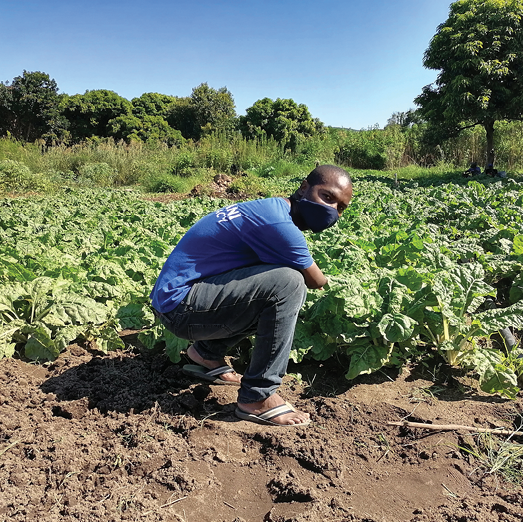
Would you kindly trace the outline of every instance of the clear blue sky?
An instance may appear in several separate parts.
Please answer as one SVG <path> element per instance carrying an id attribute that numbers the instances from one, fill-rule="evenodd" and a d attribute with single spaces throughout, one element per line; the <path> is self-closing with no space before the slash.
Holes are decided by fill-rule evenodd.
<path id="1" fill-rule="evenodd" d="M 43 71 L 57 82 L 60 92 L 74 94 L 96 89 L 109 89 L 130 100 L 147 91 L 189 97 L 193 88 L 204 82 L 215 88 L 226 86 L 234 97 L 237 113 L 241 114 L 257 100 L 263 98 L 291 98 L 308 106 L 311 114 L 328 125 L 359 129 L 377 125 L 383 127 L 392 113 L 414 108 L 413 100 L 426 85 L 434 81 L 438 73 L 422 68 L 423 54 L 438 25 L 448 18 L 449 0 L 240 0 L 46 0 L 0 0 L 1 40 L 0 81 L 11 81 L 25 71 Z"/>

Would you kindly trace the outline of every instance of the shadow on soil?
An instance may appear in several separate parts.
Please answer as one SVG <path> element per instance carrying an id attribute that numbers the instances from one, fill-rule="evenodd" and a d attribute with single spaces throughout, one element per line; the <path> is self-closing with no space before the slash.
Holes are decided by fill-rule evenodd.
<path id="1" fill-rule="evenodd" d="M 196 418 L 206 417 L 210 411 L 215 409 L 227 414 L 233 411 L 234 404 L 224 406 L 215 404 L 217 400 L 209 396 L 212 390 L 208 385 L 195 383 L 182 374 L 181 365 L 172 364 L 165 354 L 130 354 L 116 357 L 97 355 L 90 360 L 62 371 L 46 380 L 41 386 L 42 392 L 55 394 L 57 401 L 61 403 L 53 409 L 53 415 L 70 418 L 74 415 L 70 408 L 83 407 L 86 411 L 96 409 L 103 414 L 112 411 L 120 413 L 139 413 L 152 408 L 159 408 L 165 413 L 173 415 L 190 415 Z M 49 367 L 49 371 L 60 371 L 61 367 L 56 363 Z"/>
<path id="2" fill-rule="evenodd" d="M 109 412 L 128 413 L 138 413 L 156 408 L 169 415 L 186 415 L 200 421 L 212 416 L 214 420 L 229 422 L 239 421 L 234 415 L 235 403 L 235 389 L 231 389 L 230 403 L 220 405 L 209 384 L 196 382 L 183 374 L 182 367 L 185 361 L 174 365 L 164 353 L 134 352 L 105 355 L 96 353 L 91 355 L 84 348 L 79 348 L 86 361 L 69 367 L 65 358 L 60 358 L 47 369 L 52 375 L 41 386 L 42 392 L 55 394 L 58 404 L 53 407 L 53 415 L 70 419 L 85 415 L 90 410 L 97 410 L 104 415 Z M 290 362 L 287 376 L 282 386 L 290 389 L 304 400 L 332 398 L 342 395 L 356 385 L 382 385 L 388 382 L 394 382 L 399 376 L 399 369 L 383 369 L 369 375 L 363 375 L 351 381 L 346 380 L 344 366 L 337 360 L 331 359 L 324 362 L 309 361 L 297 365 Z M 462 376 L 458 371 L 444 366 L 438 370 L 437 379 L 422 365 L 410 367 L 406 382 L 422 379 L 428 382 L 425 393 L 435 399 L 448 402 L 469 400 L 487 403 L 506 403 L 506 399 L 479 393 L 469 386 L 464 386 L 460 380 Z M 234 366 L 240 372 L 244 371 L 245 363 L 239 358 L 234 360 Z"/>

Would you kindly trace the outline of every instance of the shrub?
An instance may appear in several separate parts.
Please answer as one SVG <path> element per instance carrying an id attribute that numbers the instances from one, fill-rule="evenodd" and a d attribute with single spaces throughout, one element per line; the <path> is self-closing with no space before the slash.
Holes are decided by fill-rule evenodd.
<path id="1" fill-rule="evenodd" d="M 364 131 L 351 131 L 347 132 L 345 140 L 340 146 L 336 157 L 336 161 L 345 165 L 358 169 L 366 169 L 379 170 L 395 168 L 399 166 L 405 149 L 405 140 L 399 129 L 391 127 L 384 130 L 376 129 L 371 129 Z"/>
<path id="2" fill-rule="evenodd" d="M 314 164 L 310 165 L 310 168 L 288 161 L 281 159 L 276 161 L 268 163 L 256 169 L 256 174 L 261 177 L 268 178 L 279 178 L 292 176 L 299 177 L 305 177 L 314 168 Z"/>
<path id="3" fill-rule="evenodd" d="M 203 159 L 203 163 L 207 168 L 211 168 L 218 172 L 222 172 L 229 173 L 233 164 L 233 154 L 230 149 L 220 148 L 212 149 L 207 151 Z"/>
<path id="4" fill-rule="evenodd" d="M 159 174 L 149 177 L 145 182 L 145 187 L 148 192 L 163 193 L 184 193 L 187 185 L 187 180 L 170 174 Z"/>
<path id="5" fill-rule="evenodd" d="M 335 160 L 334 156 L 335 144 L 329 135 L 322 134 L 322 135 L 307 138 L 302 140 L 298 145 L 296 153 L 296 161 L 301 164 L 306 166 L 313 165 L 317 162 L 321 164 L 333 164 Z"/>
<path id="6" fill-rule="evenodd" d="M 244 198 L 261 197 L 265 197 L 271 195 L 269 191 L 265 187 L 262 179 L 261 179 L 256 176 L 246 175 L 238 178 L 231 183 L 228 188 L 228 192 Z"/>
<path id="7" fill-rule="evenodd" d="M 181 176 L 189 176 L 191 171 L 196 165 L 195 157 L 194 153 L 188 151 L 184 151 L 179 153 L 174 159 L 174 163 L 172 173 Z"/>
<path id="8" fill-rule="evenodd" d="M 29 168 L 21 163 L 16 161 L 7 159 L 0 162 L 0 178 L 3 184 L 13 186 L 20 185 L 24 183 L 30 178 L 31 172 Z"/>
<path id="9" fill-rule="evenodd" d="M 100 186 L 109 186 L 113 184 L 115 177 L 117 173 L 115 169 L 106 163 L 88 163 L 79 167 L 78 171 L 79 175 L 78 182 L 83 183 L 88 182 Z"/>
<path id="10" fill-rule="evenodd" d="M 46 175 L 42 174 L 33 174 L 29 168 L 22 163 L 8 159 L 0 161 L 0 192 L 4 193 L 9 192 L 15 193 L 28 192 L 44 192 L 50 189 L 50 184 Z"/>
<path id="11" fill-rule="evenodd" d="M 16 161 L 7 159 L 7 160 L 0 161 L 0 190 L 3 192 L 16 192 L 28 189 L 31 181 L 31 172 L 29 168 L 22 164 Z"/>
<path id="12" fill-rule="evenodd" d="M 199 184 L 210 182 L 214 173 L 208 169 L 199 168 L 193 170 L 192 176 L 179 176 L 168 173 L 159 173 L 144 177 L 143 184 L 146 191 L 160 193 L 172 193 L 187 194 Z"/>

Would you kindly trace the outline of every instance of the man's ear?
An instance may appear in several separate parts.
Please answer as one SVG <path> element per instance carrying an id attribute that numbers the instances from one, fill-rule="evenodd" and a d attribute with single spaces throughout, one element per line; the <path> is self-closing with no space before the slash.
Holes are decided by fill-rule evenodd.
<path id="1" fill-rule="evenodd" d="M 297 192 L 298 192 L 299 195 L 302 196 L 305 194 L 309 187 L 310 186 L 307 180 L 305 179 L 304 179 L 301 184 Z"/>

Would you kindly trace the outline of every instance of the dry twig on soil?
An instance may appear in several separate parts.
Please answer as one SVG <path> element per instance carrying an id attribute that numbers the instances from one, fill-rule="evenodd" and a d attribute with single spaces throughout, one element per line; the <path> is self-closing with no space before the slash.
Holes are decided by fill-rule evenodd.
<path id="1" fill-rule="evenodd" d="M 401 426 L 415 428 L 419 428 L 437 431 L 441 431 L 464 430 L 479 433 L 489 433 L 503 435 L 518 435 L 514 430 L 483 428 L 467 426 L 462 425 L 446 424 L 441 425 L 406 421 L 389 421 L 386 425 Z"/>

